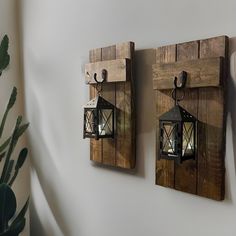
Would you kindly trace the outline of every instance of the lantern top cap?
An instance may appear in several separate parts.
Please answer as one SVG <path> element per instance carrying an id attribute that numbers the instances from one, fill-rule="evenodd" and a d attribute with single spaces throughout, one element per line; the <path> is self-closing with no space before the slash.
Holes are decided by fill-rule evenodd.
<path id="1" fill-rule="evenodd" d="M 196 118 L 179 105 L 175 105 L 172 109 L 162 115 L 161 115 L 159 120 L 164 121 L 196 121 Z"/>
<path id="2" fill-rule="evenodd" d="M 85 105 L 84 104 L 84 108 L 99 108 L 97 107 L 106 108 L 112 108 L 113 106 L 112 104 L 103 98 L 99 95 L 97 96 L 91 100 Z"/>

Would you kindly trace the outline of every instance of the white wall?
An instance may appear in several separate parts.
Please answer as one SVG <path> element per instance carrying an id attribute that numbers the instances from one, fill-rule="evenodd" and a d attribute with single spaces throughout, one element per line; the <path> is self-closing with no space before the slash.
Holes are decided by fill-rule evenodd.
<path id="1" fill-rule="evenodd" d="M 18 5 L 17 0 L 0 0 L 0 42 L 5 34 L 7 34 L 9 38 L 9 44 L 10 64 L 7 70 L 3 72 L 2 76 L 0 78 L 0 118 L 1 120 L 7 103 L 9 99 L 13 86 L 16 86 L 18 90 L 18 94 L 16 103 L 14 107 L 9 114 L 1 143 L 7 138 L 8 138 L 15 124 L 18 115 L 24 115 L 24 106 L 23 104 L 24 92 L 22 84 L 23 83 L 22 76 L 20 54 L 20 38 L 18 21 L 19 21 L 18 9 Z M 18 212 L 22 208 L 29 195 L 29 185 L 30 187 L 29 178 L 30 180 L 29 171 L 29 159 L 24 165 L 20 171 L 16 180 L 13 185 L 13 189 L 16 195 L 18 208 Z M 18 144 L 13 154 L 15 159 L 16 159 L 20 150 L 25 146 L 27 146 L 25 136 L 20 139 Z M 27 216 L 27 221 L 25 229 L 20 235 L 29 235 L 29 221 Z M 4 160 L 0 164 L 0 171 L 3 168 Z"/>
<path id="2" fill-rule="evenodd" d="M 102 0 L 98 1 L 84 0 L 22 0 L 23 35 L 26 113 L 31 125 L 29 132 L 32 157 L 32 203 L 31 210 L 32 218 L 31 227 L 33 236 L 58 236 L 63 235 L 70 236 L 158 236 L 220 236 L 224 235 L 232 236 L 236 235 L 236 192 L 235 169 L 236 150 L 235 141 L 236 130 L 235 126 L 236 118 L 235 106 L 236 83 L 231 79 L 227 132 L 226 177 L 226 201 L 218 202 L 184 193 L 156 186 L 154 182 L 155 172 L 155 134 L 153 96 L 151 77 L 144 74 L 141 67 L 141 62 L 146 63 L 141 51 L 137 53 L 137 102 L 138 112 L 137 149 L 137 170 L 131 173 L 108 168 L 96 167 L 89 160 L 89 141 L 82 139 L 83 104 L 88 100 L 88 89 L 83 80 L 81 66 L 87 59 L 89 49 L 130 40 L 135 41 L 137 49 L 156 47 L 163 45 L 227 34 L 231 37 L 236 36 L 236 0 L 230 0 L 181 0 L 177 1 L 159 0 L 132 1 L 128 0 Z M 232 75 L 236 77 L 235 70 Z"/>

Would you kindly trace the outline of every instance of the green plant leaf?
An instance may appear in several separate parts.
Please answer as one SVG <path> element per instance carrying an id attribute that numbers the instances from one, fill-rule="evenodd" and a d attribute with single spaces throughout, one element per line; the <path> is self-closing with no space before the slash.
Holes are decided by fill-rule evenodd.
<path id="1" fill-rule="evenodd" d="M 0 155 L 0 163 L 4 157 L 6 153 L 7 152 L 2 152 Z"/>
<path id="2" fill-rule="evenodd" d="M 11 143 L 10 141 L 9 149 L 11 148 L 13 149 L 12 152 L 14 149 L 14 148 L 17 143 L 20 136 L 18 135 L 18 131 L 20 127 L 22 120 L 22 116 L 18 116 L 15 127 L 13 133 L 11 137 Z"/>
<path id="3" fill-rule="evenodd" d="M 17 162 L 15 167 L 15 171 L 16 169 L 20 169 L 23 165 L 26 159 L 28 153 L 28 149 L 27 148 L 23 148 L 19 154 Z"/>
<path id="4" fill-rule="evenodd" d="M 0 232 L 2 232 L 6 229 L 8 225 L 8 221 L 13 217 L 16 211 L 16 200 L 15 195 L 11 188 L 6 184 L 2 183 L 4 184 L 0 184 Z"/>
<path id="5" fill-rule="evenodd" d="M 17 95 L 17 88 L 15 87 L 13 87 L 13 89 L 8 103 L 7 108 L 7 109 L 11 109 L 15 103 Z"/>
<path id="6" fill-rule="evenodd" d="M 10 160 L 7 170 L 5 179 L 4 180 L 4 181 L 6 184 L 9 180 L 11 176 L 11 174 L 14 164 L 14 160 Z"/>
<path id="7" fill-rule="evenodd" d="M 16 135 L 17 139 L 25 132 L 29 125 L 29 123 L 28 123 L 21 125 L 18 129 Z"/>
<path id="8" fill-rule="evenodd" d="M 10 110 L 13 106 L 15 103 L 17 95 L 17 91 L 16 87 L 13 87 L 10 98 L 8 102 L 7 106 L 2 119 L 0 127 L 0 137 L 2 137 L 2 135 L 4 128 L 7 117 Z"/>
<path id="9" fill-rule="evenodd" d="M 14 150 L 14 149 L 19 137 L 17 136 L 17 132 L 22 121 L 22 116 L 18 116 L 13 133 L 11 137 L 11 139 L 8 150 L 7 151 L 5 161 L 2 172 L 0 180 L 0 183 L 3 183 L 6 176 L 6 173 L 10 159 L 11 155 Z"/>
<path id="10" fill-rule="evenodd" d="M 10 55 L 8 54 L 6 55 L 5 56 L 5 57 L 2 63 L 1 67 L 1 69 L 2 67 L 1 72 L 6 68 L 7 68 L 8 64 L 9 66 L 10 59 Z"/>
<path id="11" fill-rule="evenodd" d="M 19 154 L 17 162 L 15 167 L 15 171 L 13 176 L 12 177 L 10 181 L 9 180 L 9 177 L 7 180 L 7 176 L 6 179 L 3 181 L 5 182 L 9 184 L 11 186 L 12 186 L 12 185 L 16 178 L 18 174 L 19 169 L 22 167 L 26 159 L 28 153 L 28 149 L 27 148 L 23 148 Z M 9 183 L 7 182 L 9 181 L 10 182 Z"/>
<path id="12" fill-rule="evenodd" d="M 2 40 L 0 46 L 0 72 L 1 74 L 3 70 L 8 66 L 10 61 L 10 57 L 8 53 L 9 39 L 7 35 L 5 35 Z"/>
<path id="13" fill-rule="evenodd" d="M 24 218 L 23 218 L 15 224 L 10 226 L 5 232 L 1 233 L 0 232 L 0 236 L 18 236 L 23 230 L 25 226 L 26 219 Z"/>
<path id="14" fill-rule="evenodd" d="M 13 221 L 11 225 L 13 225 L 20 221 L 23 217 L 24 218 L 25 215 L 28 208 L 29 202 L 29 198 L 28 198 L 21 210 L 17 216 Z"/>
<path id="15" fill-rule="evenodd" d="M 0 153 L 3 152 L 10 142 L 11 141 L 11 137 L 9 137 L 0 147 Z"/>

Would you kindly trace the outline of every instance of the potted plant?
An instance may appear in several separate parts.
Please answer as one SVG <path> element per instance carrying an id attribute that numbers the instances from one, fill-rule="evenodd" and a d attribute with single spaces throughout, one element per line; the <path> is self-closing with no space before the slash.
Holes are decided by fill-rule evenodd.
<path id="1" fill-rule="evenodd" d="M 22 116 L 18 116 L 13 130 L 9 137 L 5 140 L 2 140 L 3 131 L 4 129 L 8 114 L 14 105 L 17 97 L 17 90 L 15 86 L 12 90 L 11 94 L 0 124 L 0 164 L 3 165 L 2 171 L 0 179 L 0 236 L 18 236 L 23 230 L 25 226 L 25 214 L 28 208 L 29 198 L 26 202 L 21 210 L 16 214 L 17 205 L 16 204 L 16 197 L 11 187 L 15 180 L 21 167 L 23 166 L 27 157 L 28 152 L 27 148 L 23 148 L 20 152 L 17 158 L 13 158 L 14 153 L 13 153 L 19 139 L 29 126 L 29 123 L 22 123 Z M 0 46 L 0 77 L 9 64 L 10 60 L 10 56 L 8 53 L 9 38 L 5 35 L 2 40 Z"/>

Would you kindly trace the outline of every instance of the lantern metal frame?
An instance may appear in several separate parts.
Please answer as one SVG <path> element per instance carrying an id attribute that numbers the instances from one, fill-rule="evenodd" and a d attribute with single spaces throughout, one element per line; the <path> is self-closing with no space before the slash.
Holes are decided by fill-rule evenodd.
<path id="1" fill-rule="evenodd" d="M 175 101 L 175 105 L 172 109 L 160 116 L 159 120 L 160 154 L 160 159 L 164 159 L 173 160 L 178 163 L 191 159 L 195 159 L 197 147 L 197 119 L 177 103 L 184 99 L 184 92 L 183 88 L 185 87 L 187 76 L 187 72 L 182 72 L 180 76 L 181 80 L 181 84 L 177 86 L 177 79 L 175 76 L 174 85 L 174 89 L 172 92 L 172 97 Z"/>
<path id="2" fill-rule="evenodd" d="M 106 74 L 105 70 L 102 71 L 102 75 L 103 80 L 102 81 L 98 81 L 96 77 L 96 74 L 94 74 L 94 80 L 95 80 L 97 84 L 96 83 L 97 96 L 88 102 L 84 107 L 84 119 L 83 134 L 83 138 L 93 138 L 97 140 L 101 138 L 114 138 L 115 134 L 115 106 L 106 100 L 100 95 L 102 90 L 102 84 L 105 80 Z M 105 113 L 109 110 L 108 114 Z M 106 131 L 109 130 L 109 132 Z"/>

